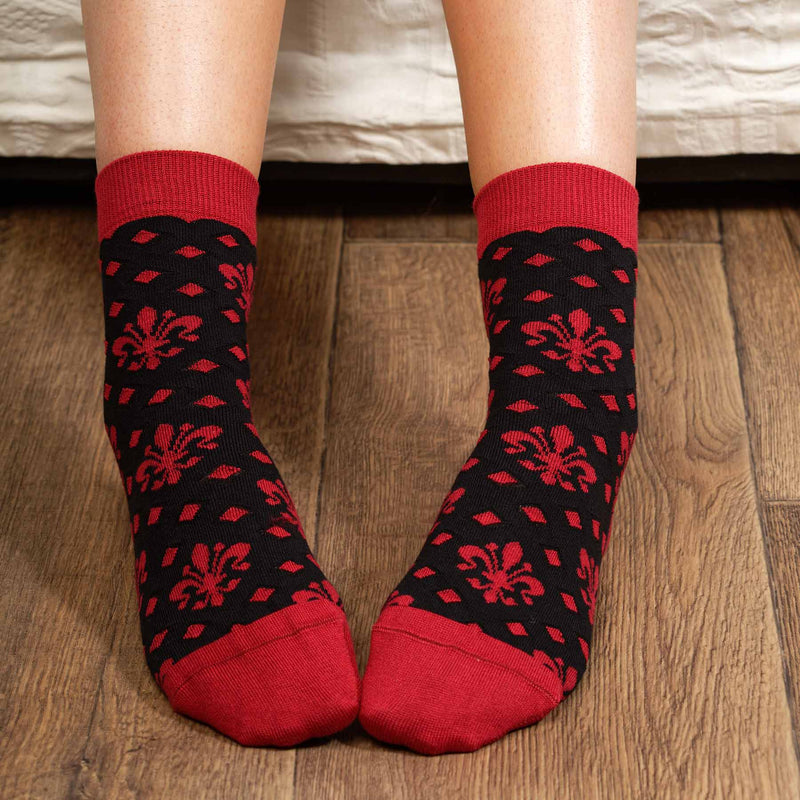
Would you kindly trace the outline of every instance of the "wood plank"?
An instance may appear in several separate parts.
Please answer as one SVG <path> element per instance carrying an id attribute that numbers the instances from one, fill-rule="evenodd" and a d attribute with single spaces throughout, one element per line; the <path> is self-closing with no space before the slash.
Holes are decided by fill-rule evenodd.
<path id="1" fill-rule="evenodd" d="M 800 209 L 786 207 L 746 207 L 723 210 L 722 215 L 726 269 L 738 332 L 741 367 L 757 473 L 759 491 L 767 500 L 800 499 L 800 411 L 796 399 L 800 362 L 798 343 L 800 311 Z"/>
<path id="2" fill-rule="evenodd" d="M 642 202 L 640 206 L 639 221 L 639 241 L 661 241 L 668 240 L 690 242 L 718 242 L 720 238 L 718 210 L 713 207 L 651 207 Z"/>
<path id="3" fill-rule="evenodd" d="M 0 676 L 0 795 L 4 797 L 61 797 L 69 793 L 93 713 L 98 683 L 113 637 L 114 599 L 129 536 L 126 517 L 119 513 L 118 477 L 106 458 L 107 445 L 100 412 L 103 327 L 97 259 L 96 228 L 93 209 L 44 206 L 37 208 L 18 207 L 9 212 L 0 232 L 0 288 L 3 298 L 0 321 L 0 363 L 4 366 L 0 394 L 5 434 L 0 439 L 0 636 L 5 656 Z"/>
<path id="4" fill-rule="evenodd" d="M 789 698 L 796 737 L 800 737 L 800 595 L 797 590 L 800 585 L 800 503 L 769 502 L 764 504 L 762 511 L 764 518 L 765 538 L 771 570 L 772 585 L 776 604 L 776 612 L 786 671 Z"/>
<path id="5" fill-rule="evenodd" d="M 8 488 L 13 503 L 2 502 L 3 529 L 15 532 L 3 541 L 0 607 L 16 660 L 2 676 L 4 703 L 0 795 L 5 796 L 176 797 L 289 797 L 292 793 L 294 750 L 244 749 L 206 727 L 175 715 L 151 678 L 142 657 L 133 581 L 132 553 L 124 498 L 101 418 L 102 323 L 93 208 L 76 213 L 59 210 L 20 214 L 9 239 L 18 242 L 17 253 L 4 257 L 3 284 L 11 290 L 13 327 L 2 354 L 13 378 L 2 387 L 16 435 L 0 443 L 3 468 L 23 470 Z M 312 542 L 315 529 L 331 336 L 343 225 L 340 209 L 318 213 L 261 215 L 257 281 L 250 336 L 254 370 L 252 391 L 255 420 L 289 484 Z"/>
<path id="6" fill-rule="evenodd" d="M 322 747 L 298 752 L 296 794 L 298 800 L 347 796 L 379 798 L 448 797 L 796 797 L 800 786 L 760 531 L 727 293 L 719 246 L 673 244 L 642 247 L 638 337 L 641 433 L 624 482 L 604 574 L 592 664 L 576 694 L 536 727 L 513 734 L 475 754 L 428 759 L 383 746 L 351 731 Z M 413 559 L 455 473 L 472 446 L 483 419 L 486 353 L 471 245 L 353 244 L 346 246 L 341 286 L 318 549 L 342 592 L 350 616 L 362 667 L 367 653 L 369 629 L 385 597 Z"/>

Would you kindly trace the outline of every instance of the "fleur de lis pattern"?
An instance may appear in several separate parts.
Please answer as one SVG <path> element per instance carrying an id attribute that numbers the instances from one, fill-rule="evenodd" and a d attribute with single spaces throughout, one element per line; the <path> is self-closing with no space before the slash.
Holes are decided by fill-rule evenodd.
<path id="1" fill-rule="evenodd" d="M 542 349 L 542 355 L 553 360 L 563 360 L 570 371 L 579 372 L 584 369 L 593 374 L 598 374 L 604 371 L 616 371 L 615 363 L 623 356 L 620 347 L 606 336 L 606 330 L 602 325 L 592 329 L 589 313 L 582 309 L 575 309 L 569 313 L 566 324 L 560 314 L 553 314 L 546 320 L 535 320 L 522 326 L 522 331 L 531 337 L 526 344 L 536 347 L 552 342 L 553 346 L 548 349 Z"/>
<path id="2" fill-rule="evenodd" d="M 250 543 L 240 542 L 228 547 L 223 543 L 214 544 L 213 551 L 205 544 L 200 542 L 194 546 L 191 556 L 191 563 L 184 566 L 181 579 L 174 586 L 170 592 L 169 599 L 177 604 L 179 609 L 185 609 L 190 602 L 193 610 L 205 609 L 208 605 L 221 606 L 227 593 L 234 591 L 241 581 L 241 577 L 234 577 L 235 573 L 246 571 L 251 565 L 245 560 L 250 550 Z"/>
<path id="3" fill-rule="evenodd" d="M 498 558 L 498 544 L 491 542 L 483 548 L 472 545 L 465 545 L 459 548 L 458 554 L 464 561 L 456 565 L 458 569 L 472 572 L 477 569 L 481 575 L 466 578 L 469 585 L 483 592 L 484 600 L 488 603 L 500 602 L 505 605 L 516 605 L 520 601 L 528 605 L 532 604 L 534 596 L 543 594 L 544 590 L 541 583 L 531 575 L 531 563 L 522 563 L 523 551 L 520 542 L 507 542 Z"/>
<path id="4" fill-rule="evenodd" d="M 222 434 L 222 429 L 215 425 L 196 427 L 191 423 L 185 423 L 176 429 L 171 425 L 166 423 L 158 426 L 155 432 L 153 444 L 145 446 L 144 457 L 136 472 L 135 479 L 142 492 L 149 490 L 156 491 L 166 484 L 173 485 L 177 483 L 183 472 L 197 465 L 202 459 L 202 450 L 212 450 L 219 446 L 215 440 Z"/>
<path id="5" fill-rule="evenodd" d="M 103 396 L 106 428 L 127 495 L 135 555 L 135 581 L 145 653 L 152 672 L 160 680 L 180 659 L 228 632 L 236 624 L 247 624 L 295 603 L 322 602 L 340 605 L 341 600 L 316 563 L 304 537 L 300 517 L 281 475 L 256 433 L 250 409 L 250 375 L 245 327 L 253 299 L 255 248 L 239 229 L 213 220 L 188 221 L 160 215 L 124 224 L 99 245 L 106 325 L 106 370 Z"/>
<path id="6" fill-rule="evenodd" d="M 557 484 L 562 488 L 569 491 L 581 490 L 585 493 L 596 480 L 595 470 L 587 460 L 587 453 L 584 447 L 574 445 L 574 435 L 566 425 L 558 425 L 551 428 L 548 434 L 541 426 L 532 427 L 529 431 L 510 431 L 502 434 L 502 440 L 507 445 L 504 452 L 519 455 L 519 464 L 530 471 L 538 473 L 544 483 L 550 486 Z"/>
<path id="7" fill-rule="evenodd" d="M 196 332 L 202 323 L 201 318 L 195 315 L 177 316 L 173 310 L 167 310 L 161 315 L 154 309 L 148 306 L 139 311 L 135 323 L 127 323 L 123 330 L 123 335 L 117 338 L 112 345 L 112 353 L 119 358 L 117 363 L 119 367 L 125 366 L 130 372 L 142 369 L 155 370 L 164 359 L 170 358 L 183 351 L 183 347 L 179 342 L 195 342 L 199 338 Z"/>
<path id="8" fill-rule="evenodd" d="M 555 227 L 540 233 L 524 231 L 491 242 L 479 261 L 480 287 L 489 351 L 490 404 L 484 431 L 441 507 L 420 555 L 385 604 L 416 607 L 468 624 L 543 661 L 561 680 L 566 694 L 573 690 L 586 668 L 596 611 L 601 560 L 607 546 L 615 502 L 637 431 L 634 332 L 636 254 L 610 236 L 587 228 Z"/>

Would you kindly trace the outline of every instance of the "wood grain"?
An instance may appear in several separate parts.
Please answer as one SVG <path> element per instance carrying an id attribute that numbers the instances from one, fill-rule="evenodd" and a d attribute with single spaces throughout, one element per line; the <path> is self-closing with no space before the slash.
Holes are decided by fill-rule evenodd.
<path id="1" fill-rule="evenodd" d="M 771 571 L 773 590 L 776 604 L 775 608 L 786 668 L 786 677 L 796 738 L 800 728 L 800 594 L 797 589 L 800 584 L 800 503 L 767 502 L 763 509 L 765 533 Z"/>
<path id="2" fill-rule="evenodd" d="M 700 243 L 705 242 L 718 242 L 720 238 L 718 210 L 714 207 L 683 207 L 677 208 L 661 207 L 647 207 L 641 205 L 639 217 L 639 241 L 669 241 L 669 240 Z"/>
<path id="3" fill-rule="evenodd" d="M 298 755 L 296 797 L 333 798 L 344 792 L 377 798 L 450 797 L 780 797 L 800 791 L 751 471 L 746 425 L 719 246 L 674 244 L 643 246 L 638 314 L 642 431 L 620 499 L 607 565 L 592 666 L 579 691 L 540 725 L 514 734 L 475 754 L 430 760 L 374 744 L 358 735 Z M 327 561 L 338 560 L 337 577 L 350 612 L 361 664 L 366 657 L 369 627 L 386 595 L 410 564 L 482 422 L 486 350 L 476 289 L 472 247 L 461 245 L 347 245 L 341 284 L 319 546 Z"/>
<path id="4" fill-rule="evenodd" d="M 796 208 L 742 208 L 722 211 L 726 267 L 738 335 L 743 380 L 759 488 L 765 499 L 800 499 L 800 409 L 797 402 L 798 381 L 800 374 L 800 324 L 800 214 Z"/>
<path id="5" fill-rule="evenodd" d="M 101 422 L 102 318 L 93 211 L 45 210 L 13 216 L 6 239 L 17 246 L 4 256 L 2 286 L 13 294 L 9 312 L 15 328 L 2 353 L 14 380 L 3 385 L 4 405 L 27 434 L 5 439 L 0 446 L 4 471 L 17 469 L 11 502 L 3 502 L 3 530 L 19 532 L 3 539 L 2 618 L 16 657 L 3 676 L 3 753 L 0 776 L 1 796 L 67 797 L 289 797 L 293 790 L 294 750 L 245 750 L 208 728 L 175 715 L 149 675 L 141 651 L 124 496 Z M 334 208 L 325 214 L 261 215 L 258 272 L 250 342 L 254 360 L 253 401 L 255 421 L 280 462 L 312 541 L 315 533 L 329 356 L 342 230 L 342 216 Z"/>
<path id="6" fill-rule="evenodd" d="M 543 722 L 471 755 L 425 758 L 371 741 L 359 728 L 295 750 L 246 749 L 172 712 L 149 675 L 141 654 L 125 502 L 101 419 L 102 323 L 93 208 L 46 205 L 0 210 L 0 362 L 4 436 L 0 438 L 0 612 L 0 797 L 7 798 L 342 798 L 685 798 L 792 797 L 800 795 L 792 722 L 800 726 L 799 580 L 800 432 L 795 401 L 799 219 L 798 209 L 780 206 L 723 210 L 722 244 L 716 243 L 716 209 L 643 210 L 640 232 L 663 243 L 641 245 L 637 343 L 641 428 L 619 499 L 603 576 L 590 670 L 573 696 Z M 478 292 L 472 222 L 453 200 L 429 207 L 401 202 L 372 216 L 354 208 L 345 245 L 339 208 L 261 213 L 257 286 L 250 330 L 255 421 L 284 474 L 321 562 L 345 599 L 363 668 L 371 625 L 388 593 L 412 562 L 445 493 L 480 431 L 485 408 L 487 351 Z M 761 489 L 764 530 L 759 525 L 757 489 Z"/>

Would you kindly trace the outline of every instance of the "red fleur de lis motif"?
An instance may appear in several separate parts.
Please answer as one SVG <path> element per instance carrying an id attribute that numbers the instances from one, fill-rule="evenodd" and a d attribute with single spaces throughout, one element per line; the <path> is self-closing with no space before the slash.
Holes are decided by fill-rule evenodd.
<path id="1" fill-rule="evenodd" d="M 552 339 L 553 349 L 543 350 L 542 355 L 553 360 L 566 361 L 566 365 L 572 372 L 579 372 L 584 369 L 593 374 L 599 374 L 604 371 L 598 359 L 610 373 L 616 370 L 615 362 L 621 358 L 622 350 L 616 343 L 608 339 L 604 326 L 598 326 L 591 331 L 591 319 L 588 313 L 580 308 L 568 314 L 568 327 L 560 314 L 552 314 L 547 321 L 539 320 L 527 323 L 522 326 L 522 332 L 532 337 L 527 341 L 527 345 L 536 346 L 545 344 Z"/>
<path id="2" fill-rule="evenodd" d="M 599 567 L 584 548 L 580 553 L 580 567 L 576 570 L 578 577 L 586 583 L 586 586 L 581 589 L 583 599 L 587 606 L 588 610 L 590 624 L 594 624 L 594 617 L 596 598 L 599 585 Z"/>
<path id="3" fill-rule="evenodd" d="M 312 582 L 307 589 L 297 591 L 292 594 L 292 600 L 296 603 L 320 600 L 324 600 L 332 602 L 337 605 L 341 605 L 340 597 L 333 585 L 324 579 L 321 583 L 316 582 Z"/>
<path id="4" fill-rule="evenodd" d="M 502 301 L 502 292 L 506 284 L 506 279 L 502 278 L 494 281 L 480 281 L 484 318 L 487 334 L 498 333 L 505 325 L 506 321 L 500 321 L 495 326 L 495 307 L 499 305 Z"/>
<path id="5" fill-rule="evenodd" d="M 596 472 L 586 458 L 587 454 L 585 448 L 580 446 L 573 449 L 574 436 L 567 426 L 559 425 L 551 428 L 549 440 L 541 426 L 531 428 L 529 432 L 519 431 L 512 431 L 502 434 L 502 439 L 510 446 L 505 448 L 506 452 L 512 454 L 529 453 L 530 458 L 519 459 L 519 463 L 527 469 L 539 473 L 543 482 L 548 485 L 558 484 L 567 491 L 575 491 L 578 486 L 584 493 L 597 479 Z"/>
<path id="6" fill-rule="evenodd" d="M 135 562 L 135 582 L 139 609 L 141 612 L 142 600 L 142 596 L 141 587 L 147 579 L 146 564 L 146 552 L 142 551 Z"/>
<path id="7" fill-rule="evenodd" d="M 284 506 L 283 510 L 278 517 L 279 521 L 286 523 L 295 528 L 300 534 L 304 536 L 301 522 L 295 506 L 283 482 L 279 480 L 275 481 L 262 479 L 257 482 L 258 487 L 265 495 L 265 502 L 271 506 Z M 281 536 L 292 535 L 280 526 L 273 526 L 268 532 Z"/>
<path id="8" fill-rule="evenodd" d="M 145 307 L 138 312 L 136 324 L 130 323 L 126 324 L 121 335 L 112 344 L 112 353 L 118 357 L 117 367 L 127 366 L 128 371 L 137 371 L 143 367 L 149 370 L 155 370 L 163 359 L 173 357 L 185 348 L 172 344 L 173 338 L 188 342 L 194 342 L 199 338 L 195 332 L 202 324 L 201 318 L 194 315 L 178 316 L 171 310 L 165 311 L 160 320 L 157 311 L 150 307 Z"/>
<path id="9" fill-rule="evenodd" d="M 154 443 L 145 447 L 144 458 L 137 470 L 135 478 L 142 492 L 148 489 L 157 490 L 166 484 L 173 485 L 177 483 L 183 471 L 196 465 L 201 459 L 203 455 L 193 454 L 194 447 L 205 450 L 215 449 L 218 445 L 214 440 L 222 433 L 222 428 L 213 425 L 196 428 L 190 423 L 184 423 L 176 433 L 171 424 L 158 425 L 154 437 Z"/>
<path id="10" fill-rule="evenodd" d="M 230 577 L 229 571 L 244 572 L 251 566 L 245 559 L 250 552 L 250 543 L 238 543 L 227 547 L 222 543 L 214 544 L 213 555 L 206 544 L 200 543 L 193 548 L 190 564 L 185 565 L 182 572 L 183 578 L 177 582 L 170 592 L 169 599 L 177 604 L 183 610 L 194 597 L 193 610 L 204 609 L 209 605 L 217 607 L 223 604 L 224 595 L 234 590 L 242 580 L 237 577 Z"/>
<path id="11" fill-rule="evenodd" d="M 235 265 L 227 264 L 219 264 L 219 270 L 226 279 L 225 288 L 232 290 L 238 290 L 241 294 L 237 299 L 237 303 L 244 313 L 245 320 L 248 319 L 252 301 L 254 278 L 254 271 L 252 263 L 245 265 L 240 263 Z"/>
<path id="12" fill-rule="evenodd" d="M 488 543 L 485 549 L 471 545 L 466 545 L 459 548 L 459 554 L 465 561 L 457 565 L 458 570 L 468 571 L 482 568 L 481 577 L 470 577 L 466 580 L 473 588 L 483 591 L 486 603 L 495 603 L 499 600 L 506 606 L 518 605 L 514 595 L 519 595 L 525 604 L 532 605 L 533 597 L 545 593 L 541 583 L 531 575 L 531 564 L 527 562 L 520 564 L 524 553 L 521 546 L 517 541 L 504 545 L 500 559 L 497 554 L 498 548 L 497 543 Z"/>

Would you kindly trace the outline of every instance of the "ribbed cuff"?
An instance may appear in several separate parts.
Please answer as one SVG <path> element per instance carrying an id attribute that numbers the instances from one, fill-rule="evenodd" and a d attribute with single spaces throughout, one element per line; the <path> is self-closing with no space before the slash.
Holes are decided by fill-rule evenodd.
<path id="1" fill-rule="evenodd" d="M 484 185 L 475 196 L 472 207 L 478 222 L 478 257 L 498 237 L 523 230 L 541 231 L 554 226 L 574 226 L 591 228 L 613 236 L 624 246 L 638 252 L 638 193 L 633 184 L 615 173 L 592 165 L 573 162 L 550 162 L 521 167 L 499 175 Z"/>
<path id="2" fill-rule="evenodd" d="M 248 169 L 234 161 L 214 154 L 183 150 L 151 150 L 126 155 L 112 161 L 99 171 L 95 181 L 99 242 L 110 236 L 119 225 L 147 216 L 173 215 L 188 221 L 207 218 L 227 223 L 242 230 L 255 245 L 256 241 L 256 209 L 259 192 L 259 181 Z"/>

